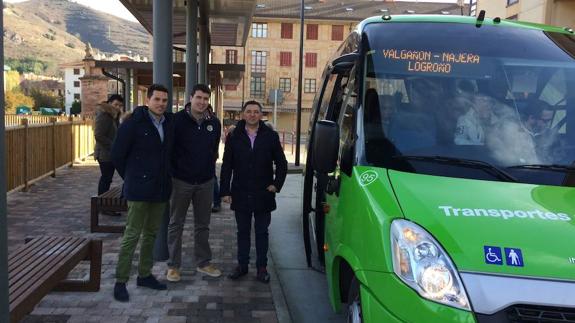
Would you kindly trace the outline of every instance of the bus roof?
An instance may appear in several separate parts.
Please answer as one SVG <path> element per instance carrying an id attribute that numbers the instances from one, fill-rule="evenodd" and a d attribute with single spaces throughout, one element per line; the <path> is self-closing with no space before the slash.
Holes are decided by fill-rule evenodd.
<path id="1" fill-rule="evenodd" d="M 367 18 L 360 22 L 357 27 L 357 31 L 360 32 L 364 29 L 366 25 L 374 23 L 419 23 L 423 22 L 428 23 L 448 23 L 475 24 L 477 23 L 477 17 L 449 15 L 413 15 L 399 15 L 377 16 Z M 574 35 L 573 29 L 540 24 L 502 19 L 497 23 L 491 18 L 485 18 L 482 23 L 482 25 L 487 25 L 522 28 L 533 29 L 550 32 L 555 32 Z M 384 17 L 390 17 L 390 19 L 384 19 Z"/>

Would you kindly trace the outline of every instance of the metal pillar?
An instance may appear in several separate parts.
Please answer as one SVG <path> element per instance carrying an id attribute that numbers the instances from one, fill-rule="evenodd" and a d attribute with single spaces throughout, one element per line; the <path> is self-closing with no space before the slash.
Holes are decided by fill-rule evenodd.
<path id="1" fill-rule="evenodd" d="M 125 69 L 126 78 L 125 85 L 125 89 L 124 94 L 125 92 L 124 103 L 124 111 L 131 111 L 132 103 L 132 76 L 131 69 Z"/>
<path id="2" fill-rule="evenodd" d="M 172 51 L 173 43 L 173 27 L 172 29 L 173 13 L 172 0 L 153 0 L 153 82 L 166 86 L 169 91 L 168 100 L 168 111 L 172 111 L 173 75 L 173 55 Z M 169 204 L 164 214 L 162 224 L 156 238 L 154 250 L 154 258 L 158 261 L 166 261 L 169 257 L 169 252 L 167 242 L 167 234 L 169 219 Z"/>
<path id="3" fill-rule="evenodd" d="M 199 65 L 198 78 L 198 82 L 203 84 L 207 84 L 207 60 L 208 62 L 207 53 L 207 34 L 208 30 L 206 25 L 200 25 L 199 28 Z"/>
<path id="4" fill-rule="evenodd" d="M 6 188 L 5 159 L 6 155 L 5 148 L 5 124 L 4 87 L 4 72 L 0 78 L 0 99 L 0 124 L 0 197 L 0 322 L 9 322 L 9 294 L 8 275 L 7 252 L 7 218 L 6 195 Z M 3 38 L 0 41 L 0 65 L 4 67 Z M 3 25 L 3 14 L 0 14 L 0 25 Z M 3 7 L 3 1 L 0 0 L 0 7 Z"/>
<path id="5" fill-rule="evenodd" d="M 198 4 L 196 0 L 188 1 L 187 2 L 186 48 L 186 85 L 184 103 L 191 97 L 191 90 L 194 85 L 198 83 L 197 58 L 197 52 L 198 8 Z"/>
<path id="6" fill-rule="evenodd" d="M 295 166 L 300 166 L 300 151 L 301 129 L 301 121 L 302 99 L 303 68 L 303 48 L 304 26 L 304 0 L 301 0 L 300 17 L 300 37 L 299 60 L 298 87 L 297 102 L 296 127 L 296 138 L 295 161 Z"/>
<path id="7" fill-rule="evenodd" d="M 173 15 L 172 0 L 153 0 L 153 82 L 165 85 L 172 94 L 173 90 L 173 82 L 172 78 L 173 72 L 173 52 L 172 54 L 173 41 L 172 37 L 173 33 L 172 23 Z M 169 94 L 168 110 L 171 111 L 172 107 L 172 98 Z"/>

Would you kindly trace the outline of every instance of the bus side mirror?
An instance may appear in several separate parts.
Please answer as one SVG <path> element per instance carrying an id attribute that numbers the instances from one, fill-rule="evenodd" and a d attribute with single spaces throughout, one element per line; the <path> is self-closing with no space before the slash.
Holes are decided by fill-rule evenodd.
<path id="1" fill-rule="evenodd" d="M 356 62 L 359 58 L 359 54 L 354 52 L 355 53 L 350 53 L 339 57 L 332 61 L 330 65 L 331 69 L 331 74 L 346 74 L 352 69 Z"/>
<path id="2" fill-rule="evenodd" d="M 313 167 L 318 173 L 327 174 L 333 172 L 336 168 L 338 152 L 339 152 L 339 128 L 337 123 L 327 120 L 322 120 L 317 122 L 315 128 L 314 139 L 312 149 L 312 161 Z"/>

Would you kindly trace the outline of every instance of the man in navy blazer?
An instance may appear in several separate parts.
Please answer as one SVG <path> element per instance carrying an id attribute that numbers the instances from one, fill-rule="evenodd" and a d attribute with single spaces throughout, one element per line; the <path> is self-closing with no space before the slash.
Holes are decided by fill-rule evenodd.
<path id="1" fill-rule="evenodd" d="M 148 89 L 147 97 L 148 105 L 136 108 L 128 119 L 124 121 L 118 130 L 112 149 L 112 159 L 119 174 L 124 179 L 123 194 L 128 204 L 127 222 L 122 241 L 116 269 L 116 283 L 114 289 L 114 298 L 119 301 L 125 302 L 129 301 L 129 295 L 125 285 L 129 278 L 133 255 L 139 239 L 142 235 L 137 285 L 163 291 L 167 288 L 165 284 L 161 283 L 152 275 L 151 270 L 153 266 L 153 250 L 156 234 L 160 226 L 171 192 L 171 179 L 170 160 L 174 139 L 172 113 L 166 113 L 169 94 L 167 88 L 158 84 L 152 84 Z"/>

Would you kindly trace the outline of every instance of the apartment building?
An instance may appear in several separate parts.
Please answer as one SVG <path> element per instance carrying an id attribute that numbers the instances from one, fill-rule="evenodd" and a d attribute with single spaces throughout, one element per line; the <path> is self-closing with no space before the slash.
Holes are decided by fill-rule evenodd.
<path id="1" fill-rule="evenodd" d="M 485 10 L 488 17 L 496 17 L 538 23 L 546 24 L 563 27 L 575 28 L 575 1 L 571 0 L 477 0 L 477 11 Z"/>
<path id="2" fill-rule="evenodd" d="M 68 115 L 69 113 L 73 102 L 81 100 L 81 85 L 80 78 L 84 76 L 84 64 L 81 62 L 73 62 L 75 63 L 61 64 L 60 68 L 64 70 L 65 96 L 64 94 L 65 110 Z"/>
<path id="3" fill-rule="evenodd" d="M 239 111 L 243 102 L 254 99 L 264 104 L 265 117 L 270 121 L 274 121 L 274 105 L 276 109 L 276 117 L 275 126 L 278 131 L 295 132 L 298 87 L 300 28 L 300 0 L 263 0 L 257 4 L 248 39 L 245 48 L 220 46 L 211 48 L 211 63 L 222 64 L 245 64 L 245 72 L 223 72 L 222 80 L 224 87 L 224 123 L 240 117 Z M 456 3 L 447 3 L 384 1 L 339 1 L 319 0 L 305 5 L 305 11 L 302 90 L 302 131 L 306 133 L 314 97 L 321 85 L 321 75 L 325 66 L 337 48 L 353 29 L 357 23 L 368 17 L 389 14 L 453 14 L 457 15 L 468 12 L 468 8 Z"/>

